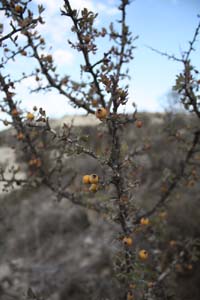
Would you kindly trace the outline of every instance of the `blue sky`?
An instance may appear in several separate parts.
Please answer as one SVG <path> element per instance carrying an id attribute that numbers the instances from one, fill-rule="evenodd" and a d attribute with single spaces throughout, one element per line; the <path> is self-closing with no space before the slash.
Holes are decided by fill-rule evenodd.
<path id="1" fill-rule="evenodd" d="M 134 59 L 130 65 L 130 74 L 132 78 L 130 82 L 130 99 L 127 106 L 128 111 L 133 101 L 137 104 L 139 111 L 143 110 L 148 111 L 162 111 L 166 96 L 174 83 L 176 74 L 181 70 L 182 66 L 175 62 L 170 61 L 146 48 L 149 46 L 165 52 L 172 53 L 178 56 L 188 47 L 188 42 L 192 37 L 196 26 L 198 22 L 197 14 L 200 14 L 200 0 L 134 0 L 128 9 L 128 24 L 134 36 L 139 34 L 139 39 L 134 43 L 137 48 L 134 52 Z M 48 45 L 53 47 L 49 50 L 53 55 L 58 66 L 58 70 L 62 73 L 69 74 L 75 78 L 79 77 L 78 64 L 81 60 L 80 54 L 71 49 L 67 43 L 67 39 L 71 36 L 69 21 L 59 15 L 59 7 L 62 7 L 63 0 L 33 0 L 33 7 L 37 4 L 42 3 L 46 8 L 44 15 L 46 24 L 40 28 L 46 39 Z M 81 113 L 67 105 L 66 99 L 55 92 L 44 94 L 33 94 L 29 95 L 28 88 L 36 83 L 31 79 L 25 81 L 22 86 L 18 87 L 19 94 L 18 99 L 22 101 L 23 107 L 28 110 L 35 105 L 42 106 L 50 117 L 60 117 L 66 114 Z M 115 0 L 71 0 L 72 6 L 78 8 L 87 6 L 89 9 L 93 9 L 100 14 L 97 23 L 101 27 L 119 18 L 119 14 L 116 8 L 120 1 Z M 17 77 L 21 71 L 29 71 L 33 65 L 27 58 L 21 57 L 16 64 L 10 64 L 7 71 L 11 73 Z M 193 62 L 200 70 L 200 42 L 196 44 L 197 51 L 193 55 Z M 6 22 L 1 13 L 0 18 L 1 22 Z M 109 46 L 104 42 L 105 47 Z"/>
<path id="2" fill-rule="evenodd" d="M 133 69 L 132 73 L 133 83 L 133 96 L 134 94 L 139 108 L 152 111 L 162 109 L 162 104 L 165 100 L 165 96 L 173 85 L 176 74 L 180 71 L 182 66 L 175 62 L 170 61 L 145 47 L 147 45 L 162 51 L 175 54 L 180 57 L 181 51 L 188 48 L 188 42 L 192 37 L 198 21 L 197 14 L 200 13 L 200 0 L 151 0 L 137 1 L 133 2 L 129 12 L 129 23 L 133 29 L 140 37 L 137 42 L 137 49 L 135 52 L 135 59 L 133 62 Z M 200 42 L 196 45 L 198 51 L 193 54 L 194 63 L 200 68 Z"/>

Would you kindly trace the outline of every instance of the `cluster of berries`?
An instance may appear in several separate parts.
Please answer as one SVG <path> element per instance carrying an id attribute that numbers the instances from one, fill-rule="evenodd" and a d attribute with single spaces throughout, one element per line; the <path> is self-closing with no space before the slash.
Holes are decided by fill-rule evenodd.
<path id="1" fill-rule="evenodd" d="M 122 240 L 123 244 L 128 247 L 132 246 L 133 245 L 133 241 L 132 237 L 128 236 L 125 236 Z M 138 252 L 138 257 L 143 261 L 147 260 L 149 255 L 147 251 L 143 249 Z M 145 226 L 150 224 L 150 222 L 148 218 L 141 218 L 140 223 L 141 225 Z"/>
<path id="2" fill-rule="evenodd" d="M 140 249 L 138 253 L 138 256 L 141 261 L 146 261 L 148 259 L 149 255 L 148 251 L 144 249 Z M 133 241 L 132 237 L 128 236 L 125 236 L 122 240 L 122 241 L 126 248 L 127 247 L 131 247 L 133 245 Z M 130 284 L 129 288 L 131 289 L 128 291 L 126 299 L 129 300 L 134 300 L 134 295 L 132 291 L 130 290 L 135 289 L 136 285 L 134 284 Z M 149 225 L 150 223 L 149 219 L 147 218 L 141 218 L 140 223 L 140 225 L 145 226 Z"/>
<path id="3" fill-rule="evenodd" d="M 84 175 L 82 179 L 82 182 L 85 184 L 90 184 L 90 186 L 89 191 L 93 192 L 97 192 L 98 188 L 99 188 L 98 183 L 99 183 L 99 179 L 98 175 L 94 174 L 90 174 L 92 175 Z"/>

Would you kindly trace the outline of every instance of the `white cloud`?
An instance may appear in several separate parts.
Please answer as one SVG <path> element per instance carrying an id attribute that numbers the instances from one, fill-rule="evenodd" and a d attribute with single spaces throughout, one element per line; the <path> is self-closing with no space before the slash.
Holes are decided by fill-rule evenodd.
<path id="1" fill-rule="evenodd" d="M 73 60 L 74 62 L 74 57 L 73 53 L 67 50 L 57 49 L 53 54 L 53 56 L 55 60 L 55 62 L 58 66 L 61 65 L 65 64 L 68 65 L 72 64 Z"/>
<path id="2" fill-rule="evenodd" d="M 48 15 L 52 15 L 56 14 L 59 10 L 59 9 L 63 7 L 64 3 L 64 1 L 62 0 L 35 0 L 33 1 L 37 4 L 42 4 L 46 9 L 48 13 Z M 70 2 L 72 9 L 77 9 L 79 10 L 86 7 L 87 8 L 90 10 L 94 10 L 95 6 L 92 0 L 70 0 Z"/>
<path id="3" fill-rule="evenodd" d="M 60 14 L 60 9 L 63 3 L 64 2 L 60 0 L 56 1 L 38 0 L 34 0 L 36 4 L 43 4 L 45 8 L 45 10 L 42 15 L 45 22 L 45 24 L 39 25 L 38 28 L 39 31 L 46 39 L 53 46 L 57 44 L 63 44 L 63 42 L 67 40 L 67 36 L 69 33 L 71 27 L 70 24 L 69 26 L 70 22 L 67 18 L 62 17 Z"/>
<path id="4" fill-rule="evenodd" d="M 60 16 L 58 16 L 50 17 L 47 13 L 47 17 L 45 17 L 45 21 L 46 21 L 45 25 L 42 26 L 40 32 L 48 37 L 47 41 L 49 42 L 48 38 L 49 40 L 50 38 L 50 44 L 51 42 L 53 47 L 54 47 L 58 44 L 62 45 L 65 43 L 67 43 L 67 37 L 68 37 L 71 26 L 69 20 L 65 18 L 65 19 Z M 52 19 L 53 17 L 53 21 L 52 23 Z"/>
<path id="5" fill-rule="evenodd" d="M 87 8 L 92 11 L 99 13 L 103 13 L 107 15 L 115 15 L 117 12 L 118 14 L 118 9 L 116 7 L 110 6 L 111 5 L 115 3 L 109 3 L 109 5 L 104 4 L 102 2 L 98 2 L 90 0 L 71 0 L 70 3 L 72 8 L 80 10 L 86 7 Z"/>
<path id="6" fill-rule="evenodd" d="M 62 0 L 34 0 L 35 3 L 40 5 L 42 4 L 48 12 L 48 14 L 53 15 L 56 13 L 63 4 L 64 1 Z"/>
<path id="7" fill-rule="evenodd" d="M 163 110 L 158 99 L 160 99 L 163 95 L 163 89 L 156 89 L 151 87 L 147 88 L 145 88 L 141 86 L 136 86 L 133 82 L 132 86 L 129 91 L 129 100 L 127 104 L 126 109 L 128 112 L 133 111 L 132 103 L 134 102 L 136 104 L 138 111 L 148 111 L 152 112 L 161 111 Z"/>
<path id="8" fill-rule="evenodd" d="M 54 46 L 59 43 L 60 45 L 67 41 L 68 36 L 71 32 L 71 20 L 61 15 L 59 10 L 63 8 L 64 0 L 33 0 L 37 5 L 42 4 L 45 8 L 43 15 L 43 17 L 46 23 L 44 25 L 40 26 L 39 30 L 43 35 L 48 37 L 53 45 Z M 95 0 L 71 0 L 70 3 L 72 8 L 79 11 L 85 7 L 89 10 L 100 13 L 106 15 L 114 15 L 118 12 L 117 8 L 112 6 L 103 4 L 100 2 L 95 3 Z"/>
<path id="9" fill-rule="evenodd" d="M 58 118 L 67 115 L 78 114 L 76 113 L 82 112 L 82 110 L 78 110 L 72 107 L 66 97 L 62 95 L 60 95 L 55 91 L 51 91 L 53 92 L 49 92 L 42 94 L 28 94 L 27 92 L 27 97 L 25 98 L 25 93 L 23 99 L 27 99 L 28 100 L 23 101 L 22 104 L 23 106 L 27 111 L 32 110 L 33 106 L 41 107 L 45 110 L 48 117 L 53 118 Z"/>
<path id="10" fill-rule="evenodd" d="M 119 13 L 119 9 L 118 11 L 117 7 L 110 7 L 106 5 L 99 2 L 96 7 L 97 7 L 97 11 L 101 13 L 101 12 L 106 14 L 109 15 L 115 15 Z"/>
<path id="11" fill-rule="evenodd" d="M 21 94 L 20 91 L 22 91 L 30 89 L 36 89 L 38 87 L 38 83 L 36 82 L 35 77 L 30 77 L 25 79 L 19 84 L 18 84 L 16 89 L 17 93 L 18 95 L 18 93 Z"/>
<path id="12" fill-rule="evenodd" d="M 72 8 L 80 10 L 80 9 L 87 8 L 90 10 L 93 10 L 91 11 L 95 10 L 95 8 L 94 1 L 90 0 L 71 0 L 70 3 Z"/>
<path id="13" fill-rule="evenodd" d="M 70 0 L 70 4 L 72 8 L 72 9 L 76 9 L 80 11 L 81 9 L 86 8 L 89 10 L 97 12 L 102 12 L 108 15 L 113 15 L 119 12 L 116 6 L 115 0 L 110 0 L 108 1 L 108 5 L 104 4 L 101 2 L 97 2 L 93 0 Z M 46 15 L 50 16 L 55 15 L 59 12 L 59 9 L 63 7 L 64 1 L 62 0 L 34 0 L 36 4 L 43 4 L 43 5 L 46 9 Z M 53 22 L 54 24 L 54 19 Z"/>

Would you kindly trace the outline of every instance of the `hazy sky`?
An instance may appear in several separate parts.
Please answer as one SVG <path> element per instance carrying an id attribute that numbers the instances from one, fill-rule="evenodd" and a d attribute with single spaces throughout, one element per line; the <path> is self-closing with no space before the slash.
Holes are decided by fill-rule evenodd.
<path id="1" fill-rule="evenodd" d="M 196 26 L 199 20 L 196 15 L 200 13 L 200 0 L 134 0 L 128 9 L 128 23 L 134 36 L 139 34 L 139 38 L 135 43 L 136 48 L 134 54 L 134 59 L 130 66 L 130 74 L 132 78 L 130 82 L 130 100 L 128 105 L 128 109 L 133 101 L 137 103 L 139 110 L 156 111 L 162 110 L 166 95 L 174 83 L 176 74 L 181 70 L 182 65 L 168 60 L 164 57 L 153 52 L 146 47 L 149 46 L 168 53 L 178 55 L 188 47 L 188 42 L 192 37 Z M 69 35 L 71 36 L 70 28 L 70 24 L 65 17 L 60 17 L 59 8 L 63 5 L 63 0 L 33 0 L 34 4 L 42 3 L 46 8 L 44 15 L 47 24 L 40 28 L 47 41 L 47 44 L 53 48 L 49 50 L 53 55 L 60 71 L 66 74 L 70 74 L 74 77 L 79 76 L 77 63 L 81 61 L 78 53 L 70 48 L 67 42 Z M 36 105 L 41 106 L 46 109 L 48 114 L 52 117 L 59 117 L 68 113 L 74 113 L 74 110 L 67 104 L 66 99 L 55 92 L 40 95 L 36 94 L 29 95 L 27 88 L 35 84 L 33 79 L 25 81 L 19 91 L 19 99 L 21 99 L 24 107 L 29 109 Z M 93 9 L 99 13 L 97 24 L 101 27 L 119 18 L 119 13 L 116 8 L 120 1 L 116 0 L 72 0 L 71 5 L 76 8 L 86 7 Z M 29 62 L 29 67 L 24 67 L 29 60 L 25 57 L 21 57 L 18 63 L 10 66 L 9 71 L 16 75 L 20 71 L 27 70 L 32 66 Z M 193 55 L 193 60 L 196 66 L 200 68 L 200 43 L 196 44 L 197 51 Z M 1 13 L 1 23 L 3 17 Z"/>

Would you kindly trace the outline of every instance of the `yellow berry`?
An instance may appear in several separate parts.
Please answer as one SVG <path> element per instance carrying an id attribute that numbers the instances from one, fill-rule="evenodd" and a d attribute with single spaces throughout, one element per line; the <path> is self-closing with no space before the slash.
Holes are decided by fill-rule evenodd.
<path id="1" fill-rule="evenodd" d="M 127 300 L 134 300 L 134 296 L 133 296 L 132 292 L 128 292 L 127 295 Z"/>
<path id="2" fill-rule="evenodd" d="M 98 175 L 94 174 L 91 174 L 89 177 L 89 179 L 90 183 L 95 184 L 97 184 L 99 180 L 99 179 Z"/>
<path id="3" fill-rule="evenodd" d="M 97 192 L 98 189 L 98 185 L 94 183 L 92 184 L 91 185 L 89 189 L 89 191 L 93 192 Z"/>
<path id="4" fill-rule="evenodd" d="M 152 282 L 148 282 L 147 284 L 148 288 L 152 288 L 154 285 L 154 283 Z"/>
<path id="5" fill-rule="evenodd" d="M 105 119 L 107 117 L 107 113 L 108 114 L 106 109 L 102 107 L 103 108 L 98 108 L 96 111 L 96 117 L 101 120 Z"/>
<path id="6" fill-rule="evenodd" d="M 150 222 L 148 218 L 141 218 L 140 223 L 142 225 L 149 225 Z"/>
<path id="7" fill-rule="evenodd" d="M 30 161 L 29 159 L 29 165 L 32 166 L 35 164 L 35 159 L 31 159 Z"/>
<path id="8" fill-rule="evenodd" d="M 90 175 L 84 175 L 82 179 L 82 181 L 85 185 L 86 184 L 92 183 L 90 181 Z"/>
<path id="9" fill-rule="evenodd" d="M 19 140 L 23 140 L 24 138 L 24 136 L 22 132 L 19 132 L 17 136 L 18 141 Z"/>
<path id="10" fill-rule="evenodd" d="M 33 113 L 28 112 L 26 117 L 28 121 L 29 120 L 31 121 L 34 120 L 34 116 Z"/>
<path id="11" fill-rule="evenodd" d="M 41 161 L 39 158 L 34 158 L 30 160 L 29 163 L 30 166 L 34 166 L 38 168 L 41 167 L 42 162 Z"/>
<path id="12" fill-rule="evenodd" d="M 173 247 L 177 245 L 177 242 L 175 240 L 171 240 L 169 243 L 170 246 Z"/>
<path id="13" fill-rule="evenodd" d="M 23 7 L 19 5 L 16 5 L 15 7 L 15 11 L 18 13 L 22 13 L 23 11 Z"/>
<path id="14" fill-rule="evenodd" d="M 133 241 L 131 237 L 124 237 L 123 239 L 123 243 L 128 246 L 131 246 L 133 243 Z"/>
<path id="15" fill-rule="evenodd" d="M 92 102 L 91 102 L 93 107 L 97 107 L 98 105 L 98 100 L 94 99 L 93 98 Z"/>
<path id="16" fill-rule="evenodd" d="M 36 159 L 35 164 L 35 166 L 39 168 L 39 166 L 40 168 L 42 164 L 41 159 L 37 158 L 39 159 Z"/>
<path id="17" fill-rule="evenodd" d="M 131 283 L 129 286 L 130 289 L 135 289 L 136 288 L 136 284 L 135 283 Z"/>
<path id="18" fill-rule="evenodd" d="M 192 264 L 188 264 L 187 267 L 188 270 L 192 270 L 193 268 Z"/>
<path id="19" fill-rule="evenodd" d="M 148 256 L 148 252 L 147 251 L 143 249 L 144 250 L 140 250 L 139 253 L 139 258 L 142 260 L 147 260 L 149 255 Z"/>

